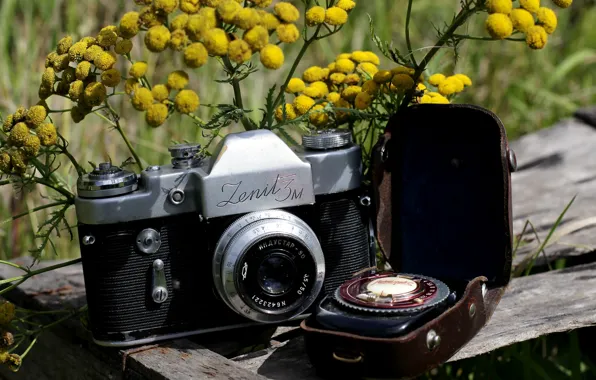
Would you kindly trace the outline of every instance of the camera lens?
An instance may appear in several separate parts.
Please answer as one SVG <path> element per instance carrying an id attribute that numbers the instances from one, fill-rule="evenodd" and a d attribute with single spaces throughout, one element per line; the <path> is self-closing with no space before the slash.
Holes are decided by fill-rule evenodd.
<path id="1" fill-rule="evenodd" d="M 257 271 L 259 286 L 260 284 L 261 289 L 271 295 L 279 295 L 287 293 L 294 283 L 297 273 L 296 267 L 288 255 L 280 252 L 276 252 L 266 257 L 262 262 Z"/>
<path id="2" fill-rule="evenodd" d="M 259 322 L 270 323 L 286 321 L 298 316 L 311 306 L 322 289 L 325 271 L 323 252 L 315 233 L 306 223 L 292 214 L 278 209 L 248 214 L 232 223 L 222 235 L 216 246 L 213 261 L 214 284 L 220 297 L 232 310 L 245 317 Z"/>

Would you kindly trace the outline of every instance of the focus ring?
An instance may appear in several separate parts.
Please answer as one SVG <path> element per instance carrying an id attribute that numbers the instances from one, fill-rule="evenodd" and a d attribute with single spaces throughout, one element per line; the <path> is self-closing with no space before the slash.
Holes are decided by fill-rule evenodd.
<path id="1" fill-rule="evenodd" d="M 311 134 L 303 136 L 302 145 L 306 148 L 320 150 L 340 148 L 350 144 L 352 141 L 352 136 L 350 131 L 346 131 L 331 129 L 329 130 L 316 131 Z"/>

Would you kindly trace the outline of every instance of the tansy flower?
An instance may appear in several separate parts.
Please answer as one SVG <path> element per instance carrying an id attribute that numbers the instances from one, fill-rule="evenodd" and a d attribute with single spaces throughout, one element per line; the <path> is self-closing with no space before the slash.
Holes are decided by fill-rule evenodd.
<path id="1" fill-rule="evenodd" d="M 172 49 L 177 51 L 182 50 L 188 41 L 188 38 L 184 30 L 180 29 L 177 29 L 171 33 L 171 37 L 169 43 L 169 47 Z"/>
<path id="2" fill-rule="evenodd" d="M 12 128 L 14 124 L 13 116 L 14 115 L 10 114 L 5 119 L 3 123 L 3 130 L 6 132 L 10 131 Z"/>
<path id="3" fill-rule="evenodd" d="M 132 38 L 138 34 L 140 25 L 140 16 L 138 12 L 131 11 L 124 14 L 120 20 L 119 29 L 119 35 L 124 38 L 128 39 Z"/>
<path id="4" fill-rule="evenodd" d="M 51 86 L 46 86 L 42 84 L 41 84 L 38 90 L 38 94 L 39 98 L 43 100 L 48 98 L 48 97 L 52 95 L 53 91 L 53 87 Z"/>
<path id="5" fill-rule="evenodd" d="M 71 46 L 68 52 L 70 62 L 71 61 L 80 61 L 84 59 L 84 55 L 87 49 L 87 43 L 79 41 Z"/>
<path id="6" fill-rule="evenodd" d="M 345 10 L 335 6 L 329 8 L 326 10 L 325 21 L 327 24 L 336 26 L 345 24 L 347 21 L 348 15 Z"/>
<path id="7" fill-rule="evenodd" d="M 336 71 L 346 73 L 346 74 L 351 73 L 355 70 L 355 64 L 352 60 L 343 58 L 342 59 L 338 59 L 336 62 L 336 68 L 335 66 Z"/>
<path id="8" fill-rule="evenodd" d="M 285 116 L 287 120 L 292 120 L 296 118 L 297 117 L 296 112 L 293 105 L 288 103 L 287 103 L 283 106 L 281 105 L 277 107 L 276 111 L 275 112 L 275 118 L 279 121 L 283 121 L 284 117 L 283 113 L 285 107 L 285 111 L 286 115 Z"/>
<path id="9" fill-rule="evenodd" d="M 150 28 L 145 35 L 144 41 L 147 48 L 152 52 L 160 52 L 165 50 L 171 37 L 171 34 L 167 27 L 163 25 L 158 25 Z"/>
<path id="10" fill-rule="evenodd" d="M 311 86 L 305 88 L 302 94 L 314 99 L 322 98 L 324 95 L 320 88 Z"/>
<path id="11" fill-rule="evenodd" d="M 379 71 L 377 67 L 373 64 L 368 62 L 363 62 L 358 65 L 357 68 L 358 69 L 366 73 L 371 77 L 372 77 Z"/>
<path id="12" fill-rule="evenodd" d="M 94 60 L 94 62 L 95 66 L 101 70 L 107 70 L 113 67 L 113 66 L 116 62 L 116 60 L 112 55 L 107 52 L 103 52 L 99 54 L 98 54 Z"/>
<path id="13" fill-rule="evenodd" d="M 89 74 L 91 66 L 90 62 L 86 61 L 81 61 L 77 66 L 75 70 L 75 75 L 77 79 L 82 80 L 86 79 Z"/>
<path id="14" fill-rule="evenodd" d="M 213 55 L 218 56 L 223 56 L 227 54 L 229 45 L 229 40 L 226 32 L 222 29 L 217 28 L 213 28 L 205 33 L 203 42 L 208 52 Z"/>
<path id="15" fill-rule="evenodd" d="M 185 13 L 190 14 L 194 14 L 198 12 L 200 8 L 200 4 L 199 0 L 180 0 L 180 10 Z"/>
<path id="16" fill-rule="evenodd" d="M 63 72 L 62 77 L 62 81 L 69 83 L 75 80 L 76 80 L 75 68 L 71 67 L 67 67 Z"/>
<path id="17" fill-rule="evenodd" d="M 25 171 L 27 167 L 26 158 L 27 158 L 24 152 L 20 149 L 18 149 L 10 152 L 11 158 L 11 163 L 12 167 L 17 173 L 21 173 Z"/>
<path id="18" fill-rule="evenodd" d="M 292 4 L 284 1 L 278 3 L 274 6 L 274 10 L 277 16 L 283 21 L 290 23 L 295 22 L 299 19 L 300 15 L 299 10 Z"/>
<path id="19" fill-rule="evenodd" d="M 133 106 L 136 110 L 143 111 L 147 110 L 150 107 L 154 100 L 151 92 L 148 88 L 141 87 L 136 89 L 136 90 L 132 92 L 131 102 Z"/>
<path id="20" fill-rule="evenodd" d="M 115 87 L 119 84 L 121 80 L 121 76 L 120 72 L 116 69 L 110 69 L 101 73 L 101 83 L 108 87 Z"/>
<path id="21" fill-rule="evenodd" d="M 46 69 L 48 67 L 53 67 L 53 63 L 55 59 L 58 55 L 55 51 L 53 51 L 46 56 L 45 65 Z"/>
<path id="22" fill-rule="evenodd" d="M 250 45 L 246 41 L 241 39 L 238 39 L 230 42 L 228 52 L 228 57 L 233 61 L 237 63 L 241 63 L 246 61 L 250 59 L 252 55 L 252 51 Z"/>
<path id="23" fill-rule="evenodd" d="M 172 19 L 170 23 L 170 29 L 172 32 L 176 30 L 183 29 L 186 27 L 189 17 L 189 15 L 185 13 L 182 13 Z"/>
<path id="24" fill-rule="evenodd" d="M 146 112 L 145 117 L 147 124 L 153 127 L 158 127 L 163 124 L 166 120 L 168 115 L 168 108 L 165 104 L 161 103 L 157 103 L 149 106 Z"/>
<path id="25" fill-rule="evenodd" d="M 434 97 L 431 97 L 430 99 L 430 103 L 435 104 L 448 104 L 450 103 L 448 99 L 446 97 L 442 96 L 438 96 Z"/>
<path id="26" fill-rule="evenodd" d="M 255 5 L 261 8 L 265 8 L 272 4 L 272 0 L 251 0 Z"/>
<path id="27" fill-rule="evenodd" d="M 99 54 L 103 53 L 105 51 L 98 45 L 93 45 L 89 47 L 85 51 L 84 55 L 84 59 L 91 62 L 95 60 Z"/>
<path id="28" fill-rule="evenodd" d="M 370 93 L 368 94 L 374 95 L 378 92 L 379 88 L 380 87 L 378 83 L 373 80 L 369 80 L 364 83 L 362 87 L 362 91 L 365 92 Z"/>
<path id="29" fill-rule="evenodd" d="M 386 83 L 390 81 L 393 75 L 390 71 L 386 70 L 381 70 L 376 73 L 373 77 L 373 79 L 376 83 L 381 84 Z"/>
<path id="30" fill-rule="evenodd" d="M 569 7 L 572 3 L 572 0 L 553 0 L 553 1 L 557 6 L 561 8 L 565 8 Z"/>
<path id="31" fill-rule="evenodd" d="M 69 58 L 68 54 L 63 54 L 58 56 L 54 59 L 53 66 L 54 70 L 55 68 L 55 71 L 60 72 L 67 68 L 69 65 Z"/>
<path id="32" fill-rule="evenodd" d="M 324 72 L 322 68 L 318 66 L 312 66 L 305 70 L 302 76 L 302 78 L 305 82 L 309 83 L 317 81 L 320 81 L 324 79 Z"/>
<path id="33" fill-rule="evenodd" d="M 486 5 L 489 13 L 497 13 L 508 14 L 511 12 L 512 8 L 512 0 L 487 0 Z"/>
<path id="34" fill-rule="evenodd" d="M 530 48 L 535 49 L 542 49 L 546 44 L 548 40 L 548 35 L 545 29 L 542 26 L 536 25 L 529 28 L 526 34 L 526 43 Z"/>
<path id="35" fill-rule="evenodd" d="M 315 101 L 311 98 L 307 96 L 303 95 L 299 95 L 294 99 L 293 104 L 294 108 L 296 111 L 298 115 L 302 115 L 308 112 L 311 108 L 311 107 L 315 105 Z"/>
<path id="36" fill-rule="evenodd" d="M 330 80 L 332 84 L 338 85 L 342 83 L 345 79 L 346 78 L 346 74 L 342 73 L 334 73 L 330 75 L 329 80 Z"/>
<path id="37" fill-rule="evenodd" d="M 263 26 L 268 30 L 275 30 L 280 23 L 279 19 L 274 15 L 263 10 L 257 10 L 257 13 L 260 18 L 259 25 Z"/>
<path id="38" fill-rule="evenodd" d="M 341 98 L 341 96 L 339 93 L 335 92 L 331 92 L 327 95 L 326 99 L 335 105 Z"/>
<path id="39" fill-rule="evenodd" d="M 342 9 L 346 11 L 349 11 L 353 9 L 356 5 L 356 3 L 352 0 L 339 0 L 336 4 L 337 7 Z"/>
<path id="40" fill-rule="evenodd" d="M 554 11 L 550 9 L 545 7 L 541 7 L 537 12 L 537 24 L 543 27 L 548 34 L 552 34 L 555 30 L 557 26 L 557 17 Z"/>
<path id="41" fill-rule="evenodd" d="M 50 123 L 45 123 L 36 129 L 36 133 L 39 138 L 42 145 L 45 146 L 50 146 L 55 144 L 57 140 L 57 133 L 56 129 L 54 125 Z"/>
<path id="42" fill-rule="evenodd" d="M 118 37 L 117 31 L 118 29 L 114 26 L 110 25 L 105 27 L 101 29 L 98 35 L 97 40 L 98 45 L 105 48 L 115 45 Z"/>
<path id="43" fill-rule="evenodd" d="M 499 13 L 495 13 L 488 16 L 485 24 L 488 31 L 492 38 L 497 39 L 503 39 L 508 37 L 512 34 L 513 30 L 513 25 L 511 19 L 507 15 Z"/>
<path id="44" fill-rule="evenodd" d="M 157 25 L 161 25 L 165 23 L 166 19 L 166 15 L 161 12 L 156 12 L 152 6 L 148 6 L 141 9 L 139 13 L 139 18 L 141 25 L 147 28 L 150 28 Z"/>
<path id="45" fill-rule="evenodd" d="M 88 48 L 89 47 L 96 44 L 97 42 L 96 38 L 91 36 L 85 36 L 87 37 L 84 37 L 79 41 L 84 42 L 87 44 Z"/>
<path id="46" fill-rule="evenodd" d="M 463 74 L 459 73 L 461 74 L 455 74 L 454 77 L 458 79 L 462 82 L 464 86 L 470 86 L 472 85 L 472 81 L 471 80 L 467 75 Z"/>
<path id="47" fill-rule="evenodd" d="M 257 25 L 244 33 L 243 38 L 250 46 L 253 51 L 259 51 L 265 47 L 269 42 L 269 34 L 266 28 L 262 26 Z"/>
<path id="48" fill-rule="evenodd" d="M 285 92 L 294 94 L 302 92 L 306 87 L 305 83 L 299 78 L 291 78 L 289 81 L 285 90 Z"/>
<path id="49" fill-rule="evenodd" d="M 27 110 L 25 107 L 21 106 L 20 107 L 19 106 L 15 112 L 14 111 L 13 118 L 14 122 L 24 121 L 26 117 L 27 111 Z"/>
<path id="50" fill-rule="evenodd" d="M 85 108 L 80 105 L 77 105 L 72 108 L 70 113 L 71 115 L 71 119 L 72 119 L 74 123 L 78 123 L 85 119 L 88 109 L 89 108 Z"/>
<path id="51" fill-rule="evenodd" d="M 130 95 L 133 91 L 136 91 L 136 89 L 141 87 L 141 86 L 137 79 L 132 78 L 128 78 L 125 82 L 124 89 L 126 94 Z"/>
<path id="52" fill-rule="evenodd" d="M 365 58 L 362 62 L 369 62 L 373 64 L 378 66 L 380 64 L 380 60 L 378 56 L 374 53 L 370 51 L 365 51 L 364 53 L 366 57 Z"/>
<path id="53" fill-rule="evenodd" d="M 85 85 L 82 80 L 77 80 L 73 82 L 72 82 L 69 87 L 68 95 L 72 100 L 76 101 L 80 100 L 85 88 Z"/>
<path id="54" fill-rule="evenodd" d="M 330 70 L 330 73 L 335 73 L 337 71 L 336 68 L 336 62 L 331 62 L 327 67 L 328 70 Z"/>
<path id="55" fill-rule="evenodd" d="M 262 49 L 261 48 L 260 55 L 260 61 L 266 68 L 271 69 L 278 69 L 283 65 L 284 61 L 284 55 L 282 50 L 277 45 L 269 44 Z"/>
<path id="56" fill-rule="evenodd" d="M 167 85 L 161 84 L 156 84 L 151 90 L 151 92 L 153 97 L 156 101 L 161 102 L 165 100 L 169 97 L 170 89 Z"/>
<path id="57" fill-rule="evenodd" d="M 330 74 L 330 70 L 327 68 L 323 68 L 322 71 L 323 76 L 323 80 L 329 79 L 328 78 Z"/>
<path id="58" fill-rule="evenodd" d="M 281 24 L 276 28 L 276 32 L 280 41 L 284 43 L 293 43 L 297 41 L 300 36 L 300 32 L 295 24 Z"/>
<path id="59" fill-rule="evenodd" d="M 60 95 L 64 95 L 68 94 L 70 84 L 67 82 L 62 80 L 57 82 L 55 93 Z"/>
<path id="60" fill-rule="evenodd" d="M 343 83 L 348 85 L 352 85 L 360 83 L 361 79 L 359 75 L 355 73 L 353 73 L 346 75 L 346 77 Z"/>
<path id="61" fill-rule="evenodd" d="M 440 94 L 444 96 L 448 96 L 462 91 L 464 89 L 464 85 L 462 81 L 453 76 L 449 76 L 445 80 L 441 82 L 438 88 Z"/>
<path id="62" fill-rule="evenodd" d="M 181 70 L 177 70 L 172 72 L 168 75 L 167 82 L 167 86 L 171 89 L 178 90 L 182 90 L 188 85 L 189 81 L 189 77 L 187 73 Z"/>
<path id="63" fill-rule="evenodd" d="M 35 157 L 39 153 L 40 145 L 41 145 L 39 137 L 38 136 L 29 134 L 25 139 L 24 143 L 22 148 L 25 154 L 30 157 Z"/>
<path id="64" fill-rule="evenodd" d="M 167 14 L 174 12 L 178 6 L 178 0 L 154 0 L 153 5 L 153 6 L 156 10 L 161 11 Z"/>
<path id="65" fill-rule="evenodd" d="M 23 145 L 27 136 L 29 135 L 29 129 L 24 122 L 18 122 L 12 129 L 8 137 L 7 142 L 9 145 L 19 147 Z"/>
<path id="66" fill-rule="evenodd" d="M 115 46 L 114 51 L 118 54 L 123 55 L 128 54 L 132 50 L 133 44 L 131 40 L 127 39 L 122 39 L 117 42 Z"/>
<path id="67" fill-rule="evenodd" d="M 105 99 L 107 94 L 106 87 L 102 84 L 98 82 L 93 82 L 88 84 L 83 94 L 85 103 L 91 107 L 100 105 Z"/>
<path id="68" fill-rule="evenodd" d="M 53 86 L 55 82 L 55 70 L 51 67 L 49 67 L 45 69 L 43 74 L 42 75 L 41 83 L 44 85 L 49 86 Z"/>
<path id="69" fill-rule="evenodd" d="M 241 29 L 248 30 L 254 27 L 259 24 L 260 19 L 259 15 L 255 9 L 251 8 L 242 8 L 235 14 L 234 18 L 233 23 Z"/>
<path id="70" fill-rule="evenodd" d="M 0 152 L 0 171 L 1 171 L 8 174 L 11 170 L 11 157 L 8 153 L 4 152 Z"/>
<path id="71" fill-rule="evenodd" d="M 186 65 L 191 68 L 197 68 L 202 66 L 206 63 L 208 58 L 208 54 L 207 50 L 203 44 L 199 42 L 196 42 L 186 47 L 184 51 L 184 61 Z"/>
<path id="72" fill-rule="evenodd" d="M 368 62 L 368 55 L 363 51 L 356 51 L 352 52 L 350 57 L 348 58 L 358 63 L 364 62 Z"/>
<path id="73" fill-rule="evenodd" d="M 367 108 L 372 104 L 372 99 L 373 101 L 372 95 L 367 92 L 360 92 L 356 97 L 354 102 L 355 108 L 362 110 L 366 109 Z"/>
<path id="74" fill-rule="evenodd" d="M 58 55 L 66 54 L 72 45 L 73 44 L 73 40 L 71 36 L 66 36 L 59 40 L 56 51 Z"/>
<path id="75" fill-rule="evenodd" d="M 352 85 L 353 86 L 349 86 L 342 91 L 341 94 L 342 98 L 348 101 L 352 102 L 361 91 L 362 93 L 362 89 L 360 86 L 356 86 Z"/>
<path id="76" fill-rule="evenodd" d="M 328 123 L 329 119 L 329 117 L 325 111 L 323 109 L 323 105 L 318 104 L 320 105 L 315 105 L 312 109 L 310 114 L 309 115 L 309 120 L 313 125 L 318 126 L 322 126 Z"/>
<path id="77" fill-rule="evenodd" d="M 436 87 L 437 86 L 439 86 L 442 81 L 445 80 L 446 76 L 442 74 L 438 73 L 430 76 L 428 81 L 430 82 L 428 83 Z"/>
<path id="78" fill-rule="evenodd" d="M 186 89 L 179 92 L 175 98 L 174 105 L 177 111 L 183 114 L 188 114 L 193 112 L 199 107 L 200 103 L 199 97 L 194 91 Z"/>
<path id="79" fill-rule="evenodd" d="M 336 57 L 336 61 L 342 59 L 351 59 L 352 57 L 352 53 L 341 53 Z"/>
<path id="80" fill-rule="evenodd" d="M 217 5 L 223 0 L 201 0 L 201 3 L 206 6 L 211 7 L 217 7 Z"/>
<path id="81" fill-rule="evenodd" d="M 323 7 L 319 6 L 313 6 L 313 7 L 309 9 L 306 13 L 306 22 L 308 26 L 313 26 L 321 24 L 325 21 L 325 10 Z"/>
<path id="82" fill-rule="evenodd" d="M 232 23 L 236 14 L 243 7 L 239 3 L 234 0 L 223 0 L 217 7 L 217 13 L 222 20 L 227 23 Z"/>
<path id="83" fill-rule="evenodd" d="M 391 83 L 395 86 L 397 91 L 403 92 L 408 90 L 414 87 L 414 81 L 410 75 L 406 74 L 398 74 L 393 76 Z"/>
<path id="84" fill-rule="evenodd" d="M 512 22 L 513 28 L 521 32 L 525 33 L 530 27 L 534 25 L 534 18 L 531 13 L 526 10 L 522 8 L 517 8 L 512 10 L 509 16 Z"/>
<path id="85" fill-rule="evenodd" d="M 47 115 L 47 113 L 46 109 L 42 106 L 37 105 L 32 107 L 28 110 L 26 117 L 26 121 L 35 128 L 42 124 L 42 123 L 45 119 Z"/>
<path id="86" fill-rule="evenodd" d="M 540 0 L 520 0 L 520 6 L 525 9 L 527 10 L 531 13 L 536 13 L 538 10 L 540 6 Z"/>

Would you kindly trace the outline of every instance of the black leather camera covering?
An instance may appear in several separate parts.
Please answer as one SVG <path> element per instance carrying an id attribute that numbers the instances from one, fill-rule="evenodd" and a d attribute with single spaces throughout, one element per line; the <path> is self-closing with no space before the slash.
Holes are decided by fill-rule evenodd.
<path id="1" fill-rule="evenodd" d="M 515 155 L 510 151 L 504 127 L 497 116 L 483 108 L 465 104 L 426 104 L 411 106 L 391 118 L 373 153 L 373 199 L 376 210 L 376 234 L 380 248 L 396 272 L 416 273 L 447 281 L 465 282 L 466 286 L 455 304 L 440 315 L 405 335 L 393 338 L 374 338 L 322 328 L 309 319 L 302 322 L 308 354 L 313 365 L 323 373 L 347 374 L 352 378 L 362 377 L 379 378 L 412 378 L 445 362 L 474 337 L 490 318 L 510 280 L 512 259 L 511 171 L 515 169 Z M 441 339 L 438 345 L 429 344 L 428 339 L 432 329 Z M 469 313 L 473 303 L 475 312 Z"/>

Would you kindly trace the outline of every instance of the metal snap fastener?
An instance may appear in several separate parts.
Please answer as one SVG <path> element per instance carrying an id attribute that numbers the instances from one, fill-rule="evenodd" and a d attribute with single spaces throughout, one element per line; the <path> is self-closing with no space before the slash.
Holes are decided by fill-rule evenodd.
<path id="1" fill-rule="evenodd" d="M 185 196 L 185 194 L 183 190 L 179 189 L 171 189 L 169 193 L 169 199 L 173 204 L 178 205 L 184 202 Z"/>
<path id="2" fill-rule="evenodd" d="M 161 240 L 159 232 L 153 229 L 145 229 L 139 233 L 137 237 L 137 246 L 141 252 L 146 253 L 154 253 L 158 251 L 161 245 Z"/>
<path id="3" fill-rule="evenodd" d="M 82 241 L 84 245 L 91 245 L 95 243 L 95 237 L 92 235 L 88 235 L 83 237 Z"/>
<path id="4" fill-rule="evenodd" d="M 440 337 L 434 330 L 430 330 L 427 334 L 426 340 L 427 346 L 430 351 L 433 351 L 437 347 L 439 346 L 441 342 L 441 338 Z"/>
<path id="5" fill-rule="evenodd" d="M 475 303 L 472 303 L 469 308 L 469 314 L 472 319 L 475 316 L 476 312 L 476 307 Z"/>
<path id="6" fill-rule="evenodd" d="M 517 160 L 515 152 L 511 149 L 509 149 L 507 155 L 508 162 L 509 164 L 510 172 L 515 172 L 517 169 Z"/>
<path id="7" fill-rule="evenodd" d="M 371 205 L 371 198 L 367 196 L 365 196 L 360 198 L 360 204 L 365 207 L 367 207 Z"/>

